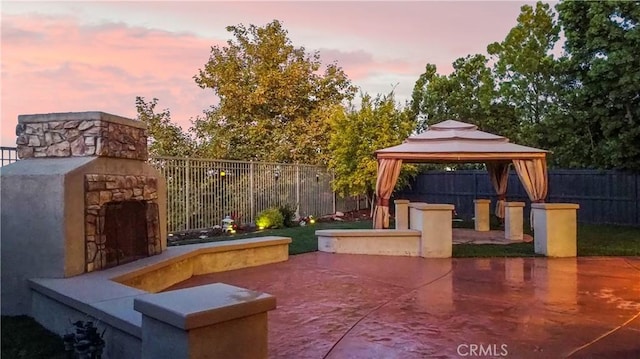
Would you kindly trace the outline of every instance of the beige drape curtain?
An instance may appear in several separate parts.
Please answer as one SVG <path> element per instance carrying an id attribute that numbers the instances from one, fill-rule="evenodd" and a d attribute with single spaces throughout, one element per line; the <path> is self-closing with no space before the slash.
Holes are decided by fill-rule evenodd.
<path id="1" fill-rule="evenodd" d="M 547 177 L 547 165 L 545 159 L 534 159 L 530 160 L 512 160 L 520 180 L 524 187 L 528 195 L 529 199 L 533 202 L 543 202 L 547 195 L 548 186 Z"/>
<path id="2" fill-rule="evenodd" d="M 509 162 L 489 162 L 485 164 L 492 184 L 498 196 L 498 200 L 496 204 L 495 213 L 498 218 L 505 218 L 505 205 L 509 171 Z"/>
<path id="3" fill-rule="evenodd" d="M 547 195 L 548 187 L 547 165 L 545 159 L 533 159 L 531 160 L 513 160 L 513 163 L 521 182 L 527 193 L 530 200 L 534 203 L 543 203 Z M 530 225 L 532 229 L 534 226 L 534 221 L 533 210 L 530 211 Z"/>
<path id="4" fill-rule="evenodd" d="M 378 161 L 378 175 L 376 185 L 376 205 L 373 217 L 373 225 L 374 229 L 378 229 L 389 228 L 389 200 L 399 176 L 402 163 L 402 160 L 390 159 L 382 159 Z"/>

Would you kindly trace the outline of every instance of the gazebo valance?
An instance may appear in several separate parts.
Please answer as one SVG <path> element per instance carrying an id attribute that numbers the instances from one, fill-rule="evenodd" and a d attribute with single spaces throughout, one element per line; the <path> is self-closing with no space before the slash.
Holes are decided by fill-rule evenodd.
<path id="1" fill-rule="evenodd" d="M 454 163 L 459 162 L 468 163 L 481 162 L 486 163 L 492 183 L 498 195 L 499 200 L 495 213 L 500 217 L 504 217 L 504 206 L 507 184 L 509 163 L 513 163 L 520 179 L 532 202 L 543 202 L 547 194 L 547 174 L 546 155 L 549 151 L 510 143 L 507 138 L 478 130 L 475 125 L 453 120 L 448 120 L 431 126 L 424 132 L 408 138 L 403 144 L 375 151 L 378 162 L 378 176 L 376 184 L 376 207 L 374 213 L 374 228 L 389 228 L 389 200 L 398 178 L 402 162 L 417 163 Z"/>

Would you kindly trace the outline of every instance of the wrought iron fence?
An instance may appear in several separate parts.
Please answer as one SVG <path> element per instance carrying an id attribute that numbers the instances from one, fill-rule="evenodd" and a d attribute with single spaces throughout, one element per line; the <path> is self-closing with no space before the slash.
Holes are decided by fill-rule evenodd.
<path id="1" fill-rule="evenodd" d="M 0 146 L 0 167 L 17 161 L 18 160 L 17 153 L 17 148 L 13 147 L 6 147 L 2 146 L 1 148 Z"/>
<path id="2" fill-rule="evenodd" d="M 292 207 L 299 216 L 329 214 L 335 211 L 336 202 L 330 184 L 332 177 L 323 167 L 306 165 L 249 162 L 239 161 L 161 157 L 155 157 L 149 160 L 166 178 L 168 193 L 168 228 L 170 232 L 190 229 L 207 228 L 220 223 L 225 216 L 230 216 L 240 223 L 254 222 L 260 211 L 270 207 L 287 205 Z"/>
<path id="3" fill-rule="evenodd" d="M 262 210 L 276 206 L 291 206 L 299 216 L 332 214 L 337 210 L 345 212 L 358 209 L 368 208 L 365 198 L 337 198 L 331 188 L 332 174 L 325 168 L 320 166 L 206 159 L 163 157 L 151 157 L 148 162 L 158 169 L 167 181 L 167 211 L 169 232 L 207 228 L 220 224 L 224 216 L 233 216 L 238 223 L 248 223 L 255 222 L 257 216 Z M 17 161 L 16 148 L 2 147 L 2 166 Z"/>

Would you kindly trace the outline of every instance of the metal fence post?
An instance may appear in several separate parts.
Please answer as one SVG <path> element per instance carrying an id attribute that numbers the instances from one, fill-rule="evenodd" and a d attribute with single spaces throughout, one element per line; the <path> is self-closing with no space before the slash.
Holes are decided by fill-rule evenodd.
<path id="1" fill-rule="evenodd" d="M 190 216 L 190 162 L 188 158 L 185 161 L 185 195 L 186 193 L 185 200 L 185 219 L 186 229 L 191 229 L 190 222 L 189 224 Z"/>
<path id="2" fill-rule="evenodd" d="M 332 207 L 334 215 L 337 212 L 336 207 L 336 192 L 334 191 L 332 191 Z M 332 183 L 335 182 L 335 173 L 332 173 Z"/>
<path id="3" fill-rule="evenodd" d="M 298 218 L 300 217 L 299 211 L 300 205 L 300 165 L 296 163 L 296 208 L 295 217 Z"/>
<path id="4" fill-rule="evenodd" d="M 250 200 L 250 205 L 251 221 L 254 222 L 256 217 L 255 209 L 254 182 L 254 165 L 253 161 L 250 161 L 250 174 L 249 172 L 250 182 L 249 188 L 250 194 L 249 192 Z"/>

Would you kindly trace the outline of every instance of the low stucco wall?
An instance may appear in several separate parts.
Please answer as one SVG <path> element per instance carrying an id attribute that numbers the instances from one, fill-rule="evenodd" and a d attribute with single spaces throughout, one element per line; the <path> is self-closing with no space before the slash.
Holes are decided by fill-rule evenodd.
<path id="1" fill-rule="evenodd" d="M 291 242 L 291 238 L 279 237 L 263 237 L 262 241 L 258 242 L 252 241 L 230 241 L 221 246 L 216 246 L 201 248 L 184 255 L 175 257 L 169 260 L 113 278 L 113 281 L 152 293 L 156 293 L 196 275 L 226 271 L 286 261 L 288 257 L 288 247 Z"/>
<path id="2" fill-rule="evenodd" d="M 421 232 L 417 230 L 402 230 L 372 229 L 370 230 L 318 230 L 315 233 L 318 238 L 318 250 L 324 252 L 346 254 L 391 255 L 398 256 L 419 256 Z"/>
<path id="3" fill-rule="evenodd" d="M 69 278 L 34 278 L 29 280 L 31 316 L 46 328 L 60 335 L 68 333 L 71 329 L 71 323 L 77 320 L 94 321 L 100 331 L 106 329 L 105 336 L 106 345 L 104 358 L 141 358 L 140 350 L 143 338 L 141 313 L 134 310 L 134 299 L 160 291 L 193 275 L 204 274 L 285 261 L 288 259 L 288 249 L 291 239 L 284 237 L 262 237 L 240 240 L 171 247 L 161 254 L 101 271 L 97 271 Z M 189 291 L 185 290 L 183 295 L 189 295 Z"/>

